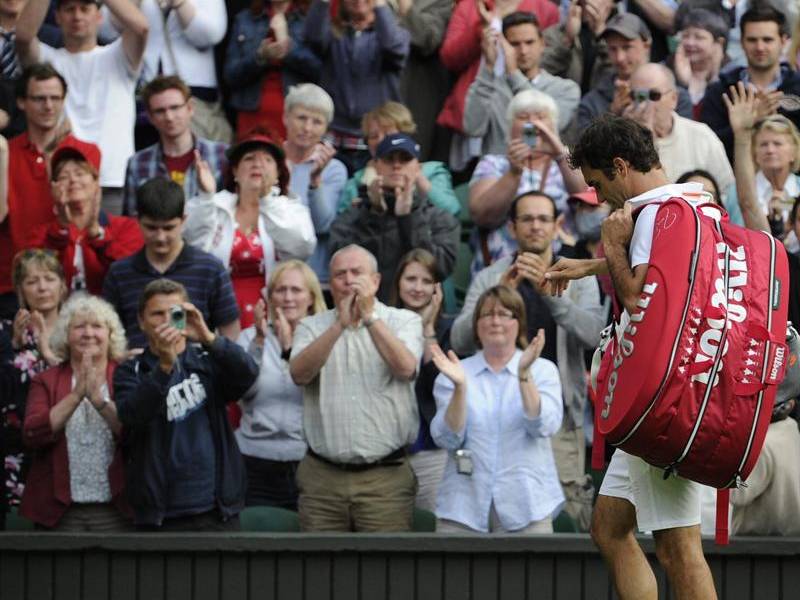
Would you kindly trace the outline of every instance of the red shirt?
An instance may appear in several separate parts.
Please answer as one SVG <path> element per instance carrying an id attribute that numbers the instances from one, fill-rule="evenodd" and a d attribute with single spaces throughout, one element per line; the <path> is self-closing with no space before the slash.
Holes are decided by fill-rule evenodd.
<path id="1" fill-rule="evenodd" d="M 47 169 L 47 159 L 29 140 L 28 133 L 25 132 L 9 141 L 8 208 L 8 215 L 4 224 L 0 228 L 0 293 L 12 291 L 11 274 L 11 260 L 18 251 L 29 246 L 28 242 L 31 231 L 36 227 L 55 221 L 53 206 Z M 69 135 L 66 139 L 76 139 Z"/>
<path id="2" fill-rule="evenodd" d="M 185 175 L 186 172 L 195 159 L 195 149 L 193 148 L 184 154 L 179 156 L 168 156 L 164 153 L 164 162 L 170 177 L 174 182 L 182 186 L 184 185 Z"/>
<path id="3" fill-rule="evenodd" d="M 76 273 L 75 261 L 76 247 L 80 244 L 82 251 L 86 287 L 90 293 L 100 295 L 104 278 L 112 262 L 129 256 L 137 252 L 143 247 L 144 241 L 137 220 L 130 217 L 108 215 L 101 210 L 100 223 L 104 230 L 102 238 L 88 239 L 84 232 L 79 230 L 73 225 L 62 227 L 57 221 L 44 225 L 40 225 L 30 232 L 25 247 L 45 248 L 54 250 L 58 253 L 66 276 L 67 286 L 71 288 L 72 280 Z"/>

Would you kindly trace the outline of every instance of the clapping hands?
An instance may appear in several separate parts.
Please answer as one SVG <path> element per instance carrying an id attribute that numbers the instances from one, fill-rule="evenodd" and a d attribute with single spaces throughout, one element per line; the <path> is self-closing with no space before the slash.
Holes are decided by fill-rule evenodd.
<path id="1" fill-rule="evenodd" d="M 431 347 L 432 359 L 437 368 L 457 386 L 463 386 L 466 382 L 466 375 L 463 366 L 454 351 L 450 350 L 446 355 L 438 344 L 433 344 Z"/>

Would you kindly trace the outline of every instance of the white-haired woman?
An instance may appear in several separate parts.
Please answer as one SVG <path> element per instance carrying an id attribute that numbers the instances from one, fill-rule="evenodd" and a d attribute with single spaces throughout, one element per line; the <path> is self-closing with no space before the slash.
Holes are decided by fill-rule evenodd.
<path id="1" fill-rule="evenodd" d="M 472 266 L 473 274 L 500 258 L 513 254 L 516 249 L 516 243 L 505 226 L 512 201 L 520 194 L 530 191 L 542 191 L 555 199 L 558 210 L 563 214 L 568 196 L 585 190 L 586 185 L 580 172 L 570 168 L 567 159 L 567 149 L 557 133 L 558 110 L 552 97 L 537 90 L 527 90 L 517 93 L 508 105 L 507 114 L 510 126 L 507 155 L 486 154 L 477 165 L 470 181 L 469 206 L 473 220 L 478 227 L 475 234 L 484 239 L 473 239 L 475 255 Z"/>
<path id="2" fill-rule="evenodd" d="M 289 189 L 308 207 L 317 237 L 317 245 L 313 254 L 307 261 L 323 284 L 327 284 L 329 255 L 328 236 L 331 225 L 336 215 L 339 198 L 348 178 L 347 170 L 343 163 L 334 157 L 336 149 L 323 138 L 334 115 L 334 105 L 330 95 L 317 85 L 307 83 L 291 87 L 284 101 L 284 113 L 283 120 L 286 130 L 286 137 L 283 146 L 290 175 Z"/>
<path id="3" fill-rule="evenodd" d="M 112 306 L 100 298 L 81 294 L 72 298 L 63 307 L 50 338 L 51 350 L 62 362 L 38 375 L 31 382 L 23 431 L 25 442 L 35 450 L 21 506 L 21 513 L 42 528 L 64 531 L 121 531 L 127 529 L 123 463 L 119 439 L 121 427 L 113 400 L 112 380 L 116 363 L 125 357 L 126 343 L 124 329 Z"/>

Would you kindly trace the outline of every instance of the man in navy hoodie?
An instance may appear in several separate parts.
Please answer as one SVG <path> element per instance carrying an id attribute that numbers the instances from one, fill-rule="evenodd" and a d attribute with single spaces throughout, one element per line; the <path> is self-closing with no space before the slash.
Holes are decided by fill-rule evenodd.
<path id="1" fill-rule="evenodd" d="M 244 506 L 246 479 L 243 461 L 226 416 L 225 403 L 236 401 L 257 380 L 258 368 L 254 361 L 234 343 L 210 331 L 198 309 L 188 302 L 185 287 L 169 279 L 158 279 L 145 286 L 139 302 L 139 325 L 149 341 L 144 353 L 119 366 L 114 375 L 115 399 L 119 416 L 129 434 L 129 454 L 126 463 L 129 501 L 134 510 L 135 522 L 140 529 L 158 531 L 214 531 L 239 529 L 238 514 Z"/>

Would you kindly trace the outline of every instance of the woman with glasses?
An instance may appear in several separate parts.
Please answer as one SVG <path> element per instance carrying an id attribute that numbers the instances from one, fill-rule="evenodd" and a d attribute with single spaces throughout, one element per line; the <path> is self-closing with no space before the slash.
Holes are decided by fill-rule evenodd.
<path id="1" fill-rule="evenodd" d="M 502 285 L 489 288 L 479 298 L 473 317 L 473 328 L 479 352 L 461 362 L 452 350 L 446 354 L 438 347 L 432 348 L 433 360 L 441 372 L 433 388 L 438 410 L 431 424 L 432 439 L 450 453 L 438 494 L 436 512 L 438 519 L 437 532 L 552 533 L 552 517 L 558 514 L 564 501 L 549 438 L 558 431 L 563 416 L 561 387 L 557 366 L 539 356 L 546 342 L 541 328 L 529 344 L 526 338 L 526 315 L 523 300 L 516 291 Z"/>
<path id="2" fill-rule="evenodd" d="M 125 358 L 126 343 L 125 332 L 113 307 L 99 297 L 80 294 L 70 299 L 61 311 L 51 336 L 52 351 L 61 362 L 33 378 L 29 389 L 23 433 L 26 444 L 35 450 L 22 501 L 20 513 L 43 529 L 80 532 L 106 532 L 123 531 L 128 528 L 127 507 L 124 497 L 124 470 L 121 443 L 122 428 L 113 399 L 113 374 L 117 363 Z"/>
<path id="3" fill-rule="evenodd" d="M 449 337 L 452 319 L 442 316 L 443 291 L 441 283 L 443 278 L 434 256 L 428 250 L 417 248 L 405 254 L 398 265 L 391 293 L 391 302 L 393 306 L 415 312 L 423 319 L 424 353 L 415 383 L 415 391 L 420 419 L 419 435 L 410 449 L 410 464 L 417 478 L 418 486 L 415 506 L 434 512 L 438 485 L 441 480 L 447 457 L 446 452 L 438 447 L 431 436 L 430 424 L 436 412 L 436 404 L 433 394 L 433 386 L 439 371 L 432 359 L 432 348 L 450 349 Z"/>
<path id="4" fill-rule="evenodd" d="M 728 61 L 726 50 L 729 26 L 721 15 L 702 8 L 678 11 L 675 21 L 678 34 L 678 45 L 674 53 L 667 61 L 672 69 L 679 84 L 687 89 L 692 102 L 693 118 L 699 121 L 701 105 L 708 84 L 717 80 L 720 71 Z"/>
<path id="5" fill-rule="evenodd" d="M 23 445 L 22 424 L 25 416 L 28 387 L 33 377 L 59 362 L 51 348 L 50 339 L 58 317 L 60 308 L 67 295 L 67 291 L 63 269 L 54 252 L 36 249 L 22 251 L 15 258 L 12 265 L 12 279 L 20 307 L 13 321 L 0 321 L 0 428 L 0 440 L 4 465 L 2 484 L 4 489 L 0 493 L 0 519 L 4 519 L 9 508 L 20 504 L 29 463 L 29 457 Z"/>
<path id="6" fill-rule="evenodd" d="M 498 259 L 515 253 L 517 245 L 505 225 L 512 201 L 520 194 L 531 191 L 541 191 L 554 198 L 559 214 L 566 214 L 568 195 L 585 191 L 586 185 L 580 172 L 572 169 L 567 162 L 567 149 L 558 135 L 558 109 L 552 97 L 540 91 L 531 89 L 518 92 L 508 105 L 507 115 L 510 125 L 507 155 L 489 154 L 482 157 L 476 167 L 469 185 L 469 209 L 476 226 L 470 243 L 476 253 L 471 268 L 472 275 Z"/>

